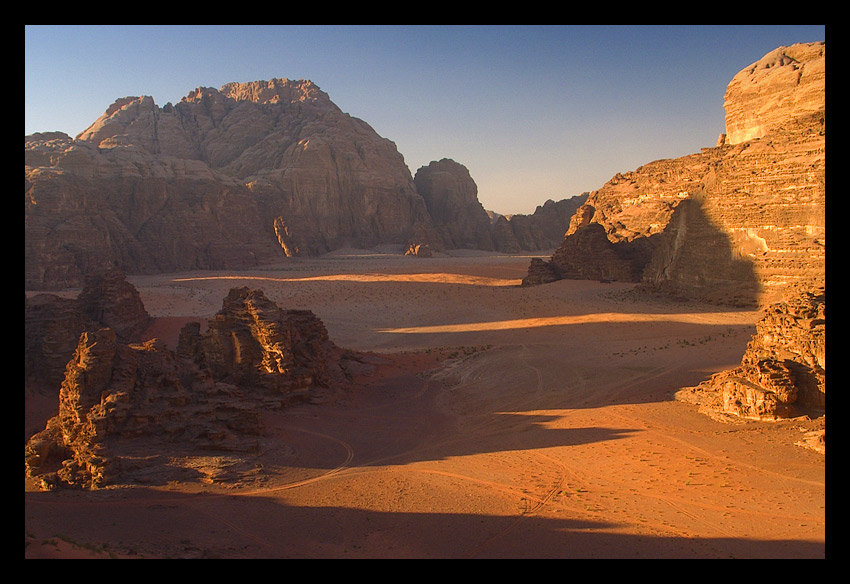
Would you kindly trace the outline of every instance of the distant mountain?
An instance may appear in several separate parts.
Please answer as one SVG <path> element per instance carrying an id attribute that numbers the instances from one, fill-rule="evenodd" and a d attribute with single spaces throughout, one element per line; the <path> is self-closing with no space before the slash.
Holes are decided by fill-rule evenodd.
<path id="1" fill-rule="evenodd" d="M 574 214 L 586 200 L 590 193 L 584 193 L 570 198 L 557 201 L 547 200 L 542 206 L 538 206 L 532 215 L 521 214 L 501 215 L 488 210 L 488 215 L 492 225 L 492 235 L 495 247 L 499 252 L 514 253 L 525 251 L 538 251 L 554 249 L 563 243 L 566 230 Z"/>
<path id="2" fill-rule="evenodd" d="M 340 248 L 397 244 L 401 249 L 422 244 L 436 250 L 467 246 L 494 250 L 490 235 L 483 231 L 472 240 L 465 239 L 458 221 L 469 215 L 465 209 L 452 209 L 440 216 L 441 228 L 437 229 L 430 211 L 394 143 L 378 135 L 367 123 L 344 113 L 311 81 L 273 80 L 228 84 L 218 89 L 199 87 L 176 104 L 158 107 L 150 97 L 125 97 L 114 102 L 99 119 L 74 139 L 56 131 L 25 136 L 25 280 L 27 289 L 50 289 L 80 286 L 85 275 L 116 267 L 128 274 L 245 267 L 283 260 L 290 256 L 322 254 Z M 474 183 L 461 165 L 456 165 L 474 190 L 468 204 L 480 207 Z M 443 195 L 460 204 L 461 198 L 444 190 Z M 521 246 L 539 245 L 527 237 Z"/>
<path id="3" fill-rule="evenodd" d="M 54 133 L 26 136 L 26 285 L 34 289 L 80 285 L 82 275 L 115 266 L 130 274 L 197 269 L 222 269 L 262 264 L 290 256 L 320 254 L 343 246 L 368 247 L 385 243 L 432 242 L 435 236 L 428 213 L 397 147 L 362 121 L 344 113 L 311 81 L 277 80 L 227 84 L 219 90 L 200 87 L 177 103 L 158 108 L 150 97 L 121 98 L 76 139 Z"/>

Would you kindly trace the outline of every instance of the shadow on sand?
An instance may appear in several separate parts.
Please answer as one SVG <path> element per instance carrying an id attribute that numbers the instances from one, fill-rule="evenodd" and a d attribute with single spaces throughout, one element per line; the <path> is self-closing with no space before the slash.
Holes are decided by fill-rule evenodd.
<path id="1" fill-rule="evenodd" d="M 760 558 L 764 559 L 825 558 L 823 543 L 784 539 L 717 538 L 646 536 L 617 533 L 618 524 L 613 521 L 540 518 L 533 515 L 500 516 L 454 513 L 368 511 L 334 506 L 292 506 L 270 497 L 202 494 L 184 495 L 135 488 L 132 493 L 79 494 L 33 493 L 26 494 L 25 529 L 37 539 L 59 536 L 90 547 L 106 548 L 118 554 L 131 553 L 147 558 L 451 558 L 708 558 Z"/>

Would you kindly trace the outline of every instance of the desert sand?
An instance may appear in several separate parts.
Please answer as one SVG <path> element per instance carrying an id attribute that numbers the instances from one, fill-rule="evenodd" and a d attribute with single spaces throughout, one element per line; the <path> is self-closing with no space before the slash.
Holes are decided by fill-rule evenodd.
<path id="1" fill-rule="evenodd" d="M 316 259 L 297 259 L 264 269 L 128 277 L 157 321 L 148 332 L 174 347 L 181 324 L 214 316 L 231 286 L 259 287 L 282 308 L 309 308 L 323 320 L 334 343 L 344 348 L 372 353 L 376 368 L 346 388 L 326 392 L 311 402 L 267 413 L 262 453 L 253 457 L 199 456 L 174 462 L 197 469 L 197 481 L 129 485 L 88 492 L 38 492 L 25 485 L 26 557 L 255 558 L 825 558 L 825 455 L 797 445 L 807 431 L 824 426 L 823 418 L 805 416 L 773 423 L 713 418 L 673 399 L 673 392 L 738 364 L 761 313 L 692 303 L 667 303 L 633 294 L 633 284 L 567 280 L 532 288 L 519 287 L 530 257 L 474 253 L 425 259 L 350 250 Z M 49 399 L 27 406 L 27 428 L 41 426 L 57 404 Z"/>

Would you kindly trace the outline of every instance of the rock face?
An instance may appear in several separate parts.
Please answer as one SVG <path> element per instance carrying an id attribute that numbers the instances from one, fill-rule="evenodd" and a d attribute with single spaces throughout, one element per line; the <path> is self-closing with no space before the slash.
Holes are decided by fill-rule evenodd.
<path id="1" fill-rule="evenodd" d="M 25 473 L 40 480 L 43 488 L 73 487 L 94 488 L 129 480 L 143 481 L 152 468 L 174 465 L 162 452 L 187 455 L 197 451 L 256 452 L 263 432 L 262 411 L 305 399 L 317 388 L 328 387 L 345 376 L 346 360 L 357 359 L 341 351 L 329 340 L 323 324 L 309 311 L 281 310 L 258 290 L 241 288 L 232 290 L 206 332 L 201 334 L 200 323 L 191 323 L 182 329 L 178 349 L 172 352 L 155 340 L 140 344 L 123 344 L 113 329 L 84 330 L 66 369 L 59 396 L 59 414 L 48 421 L 45 430 L 34 435 L 25 446 Z"/>
<path id="2" fill-rule="evenodd" d="M 716 374 L 698 386 L 681 390 L 677 394 L 677 399 L 701 405 L 706 411 L 759 420 L 771 420 L 798 415 L 803 411 L 825 410 L 825 292 L 821 289 L 817 291 L 804 291 L 786 300 L 767 307 L 739 367 Z"/>
<path id="3" fill-rule="evenodd" d="M 441 159 L 419 169 L 414 179 L 417 190 L 424 199 L 435 228 L 445 249 L 473 249 L 511 253 L 554 249 L 563 242 L 565 231 L 574 212 L 588 198 L 585 194 L 555 202 L 551 200 L 538 207 L 532 215 L 517 214 L 510 216 L 500 215 L 486 211 L 477 198 L 478 189 L 467 168 L 451 159 Z"/>
<path id="4" fill-rule="evenodd" d="M 514 253 L 525 251 L 551 250 L 563 244 L 566 231 L 574 214 L 587 199 L 588 193 L 569 198 L 558 201 L 548 200 L 531 215 L 519 214 L 508 216 L 499 215 L 491 218 L 492 227 L 491 231 L 495 249 L 504 253 Z"/>
<path id="5" fill-rule="evenodd" d="M 277 80 L 227 84 L 219 90 L 200 87 L 176 104 L 158 108 L 149 96 L 118 99 L 93 125 L 74 139 L 59 133 L 36 134 L 25 138 L 26 284 L 28 290 L 80 286 L 83 275 L 114 266 L 132 274 L 191 269 L 224 269 L 277 261 L 288 256 L 321 253 L 344 246 L 368 247 L 383 243 L 435 243 L 429 214 L 394 143 L 377 135 L 366 123 L 341 112 L 320 89 L 308 81 Z"/>
<path id="6" fill-rule="evenodd" d="M 76 299 L 69 299 L 50 294 L 40 294 L 27 298 L 25 302 L 25 368 L 27 380 L 32 381 L 42 387 L 56 388 L 61 383 L 66 364 L 76 349 L 82 331 L 110 327 L 119 339 L 125 343 L 137 341 L 152 319 L 145 309 L 137 290 L 127 282 L 123 273 L 114 269 L 103 273 L 86 276 L 84 289 Z"/>
<path id="7" fill-rule="evenodd" d="M 716 147 L 677 159 L 654 161 L 628 173 L 619 173 L 600 189 L 591 193 L 569 230 L 563 245 L 549 260 L 564 277 L 595 278 L 599 271 L 611 270 L 614 278 L 643 283 L 646 288 L 678 296 L 725 304 L 746 306 L 773 301 L 790 285 L 805 282 L 814 287 L 825 283 L 825 112 L 823 108 L 824 76 L 815 73 L 823 68 L 825 44 L 819 43 L 774 51 L 771 55 L 795 55 L 794 59 L 779 58 L 771 68 L 755 64 L 738 75 L 726 95 L 728 139 Z M 741 128 L 757 125 L 743 120 L 767 119 L 762 111 L 765 103 L 771 103 L 770 122 L 759 123 L 761 136 L 740 143 Z M 807 82 L 795 87 L 805 95 L 797 100 L 785 94 L 794 92 L 785 81 L 793 70 Z M 745 91 L 739 87 L 742 74 L 753 69 L 759 71 Z M 588 243 L 597 240 L 599 230 L 600 225 L 612 247 Z M 617 251 L 600 258 L 593 256 L 601 250 Z M 766 97 L 764 101 L 754 98 L 763 91 Z M 813 96 L 820 92 L 820 107 Z M 750 117 L 741 113 L 756 108 Z M 594 228 L 596 235 L 582 233 Z"/>
<path id="8" fill-rule="evenodd" d="M 729 84 L 725 95 L 726 125 L 726 144 L 736 144 L 763 137 L 781 128 L 791 120 L 805 117 L 825 111 L 825 43 L 796 44 L 790 47 L 779 47 L 737 74 Z"/>
<path id="9" fill-rule="evenodd" d="M 490 231 L 490 220 L 486 211 L 479 201 L 477 186 L 464 166 L 450 159 L 441 159 L 419 169 L 413 179 L 417 190 L 424 200 L 435 227 L 445 247 L 452 249 L 468 248 L 489 251 L 495 250 Z"/>
<path id="10" fill-rule="evenodd" d="M 114 102 L 101 117 L 75 139 L 56 131 L 25 136 L 25 287 L 33 291 L 80 287 L 85 275 L 116 267 L 129 275 L 201 269 L 235 269 L 276 262 L 292 256 L 320 254 L 344 247 L 370 248 L 386 244 L 436 250 L 463 248 L 505 251 L 550 249 L 560 244 L 569 215 L 564 204 L 548 202 L 531 216 L 513 216 L 507 229 L 500 227 L 495 239 L 467 168 L 446 158 L 419 169 L 415 182 L 394 143 L 378 135 L 367 123 L 342 112 L 314 83 L 302 80 L 275 79 L 248 83 L 230 83 L 218 89 L 200 87 L 175 104 L 158 107 L 150 97 L 125 97 Z"/>

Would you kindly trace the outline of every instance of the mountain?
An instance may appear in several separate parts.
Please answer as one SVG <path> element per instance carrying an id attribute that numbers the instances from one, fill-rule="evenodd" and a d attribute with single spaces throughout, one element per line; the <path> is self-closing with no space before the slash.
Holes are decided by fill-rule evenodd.
<path id="1" fill-rule="evenodd" d="M 386 243 L 440 245 L 427 210 L 398 149 L 363 121 L 345 114 L 311 81 L 275 80 L 228 84 L 219 89 L 197 88 L 175 105 L 157 106 L 150 97 L 127 97 L 114 102 L 101 117 L 75 139 L 60 133 L 35 134 L 25 138 L 25 277 L 28 290 L 80 286 L 84 275 L 116 267 L 128 274 L 243 267 L 278 261 L 290 256 L 319 254 L 345 246 L 368 247 Z"/>

